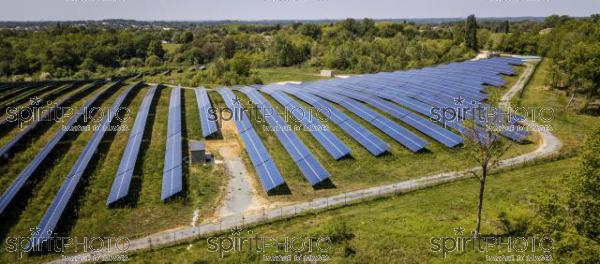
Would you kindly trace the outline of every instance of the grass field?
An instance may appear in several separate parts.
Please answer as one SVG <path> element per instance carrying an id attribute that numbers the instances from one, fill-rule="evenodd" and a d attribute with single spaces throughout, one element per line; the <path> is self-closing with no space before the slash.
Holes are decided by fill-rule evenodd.
<path id="1" fill-rule="evenodd" d="M 183 44 L 169 43 L 163 43 L 162 46 L 166 53 L 169 54 L 174 54 L 179 48 Z"/>
<path id="2" fill-rule="evenodd" d="M 286 81 L 312 81 L 327 78 L 319 76 L 318 70 L 314 68 L 302 67 L 278 67 L 274 68 L 258 68 L 252 69 L 263 82 L 265 84 Z M 156 83 L 180 84 L 184 86 L 192 86 L 192 80 L 197 73 L 186 68 L 182 68 L 182 72 L 172 71 L 168 76 L 161 73 L 154 76 L 148 76 L 144 77 L 145 81 Z M 216 86 L 212 84 L 202 84 L 198 85 L 210 88 L 214 88 Z"/>
<path id="3" fill-rule="evenodd" d="M 286 81 L 309 81 L 323 79 L 328 77 L 320 77 L 318 69 L 314 68 L 294 67 L 278 67 L 276 68 L 260 68 L 256 69 L 259 78 L 266 84 L 277 82 Z"/>
<path id="4" fill-rule="evenodd" d="M 569 98 L 564 93 L 549 89 L 546 85 L 548 72 L 548 68 L 552 61 L 548 59 L 544 59 L 539 65 L 533 77 L 528 84 L 520 98 L 516 97 L 511 103 L 515 105 L 519 105 L 528 107 L 529 118 L 536 118 L 536 122 L 545 125 L 549 125 L 553 133 L 563 141 L 563 152 L 576 152 L 583 142 L 583 139 L 592 129 L 600 127 L 600 118 L 588 115 L 581 114 L 571 108 L 567 109 Z M 551 108 L 547 111 L 540 115 L 539 111 L 544 108 Z M 544 118 L 551 119 L 545 122 Z M 538 114 L 533 111 L 537 110 Z"/>
<path id="5" fill-rule="evenodd" d="M 478 181 L 466 180 L 401 195 L 376 200 L 324 212 L 317 212 L 294 218 L 243 230 L 240 237 L 252 237 L 256 236 L 277 239 L 281 241 L 286 238 L 327 236 L 336 241 L 326 253 L 312 252 L 313 255 L 324 254 L 331 258 L 331 263 L 467 263 L 485 260 L 485 253 L 449 253 L 447 259 L 443 259 L 441 253 L 431 251 L 430 238 L 435 237 L 455 237 L 454 228 L 463 227 L 467 233 L 474 228 L 477 202 Z M 494 175 L 488 181 L 483 218 L 482 234 L 504 235 L 499 219 L 500 213 L 506 213 L 512 221 L 533 216 L 531 200 L 548 188 L 561 189 L 556 184 L 562 177 L 562 172 L 574 167 L 574 160 L 567 159 Z M 220 259 L 218 253 L 209 252 L 206 237 L 189 243 L 157 250 L 142 251 L 131 255 L 130 261 L 134 263 L 164 262 L 181 263 L 247 263 L 260 261 L 263 255 L 288 255 L 281 250 L 278 254 L 273 248 L 263 253 L 253 253 L 248 250 L 226 253 L 224 258 Z M 311 254 L 303 250 L 302 254 Z"/>

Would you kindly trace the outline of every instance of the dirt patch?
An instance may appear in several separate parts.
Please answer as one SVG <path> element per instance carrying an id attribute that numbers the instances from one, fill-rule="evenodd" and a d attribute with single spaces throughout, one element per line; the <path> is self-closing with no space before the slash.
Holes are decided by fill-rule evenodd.
<path id="1" fill-rule="evenodd" d="M 211 217 L 205 219 L 205 222 L 215 218 L 221 218 L 228 215 L 237 214 L 264 208 L 269 208 L 274 206 L 268 199 L 264 198 L 261 194 L 262 189 L 253 170 L 247 168 L 252 164 L 248 164 L 242 156 L 243 145 L 239 137 L 237 129 L 233 120 L 221 121 L 220 128 L 222 137 L 218 139 L 211 139 L 206 141 L 206 150 L 212 153 L 217 153 L 222 160 L 217 162 L 222 162 L 227 172 L 228 176 L 226 189 L 219 201 L 219 206 Z"/>

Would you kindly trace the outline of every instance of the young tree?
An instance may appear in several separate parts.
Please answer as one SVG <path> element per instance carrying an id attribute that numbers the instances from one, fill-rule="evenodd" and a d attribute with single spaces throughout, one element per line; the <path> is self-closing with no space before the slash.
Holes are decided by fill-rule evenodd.
<path id="1" fill-rule="evenodd" d="M 473 50 L 477 51 L 478 50 L 477 37 L 477 24 L 476 19 L 474 15 L 469 15 L 466 21 L 465 34 L 465 42 L 467 46 L 468 47 Z"/>
<path id="2" fill-rule="evenodd" d="M 480 127 L 474 124 L 465 124 L 465 129 L 464 134 L 466 137 L 469 150 L 467 155 L 478 164 L 480 171 L 474 171 L 472 172 L 478 179 L 480 183 L 479 194 L 479 198 L 477 210 L 477 221 L 474 236 L 478 237 L 480 233 L 481 221 L 481 214 L 483 206 L 483 202 L 486 180 L 490 170 L 497 166 L 501 158 L 508 150 L 511 145 L 504 142 L 496 132 L 494 132 L 494 128 L 488 127 Z"/>
<path id="3" fill-rule="evenodd" d="M 165 51 L 163 50 L 161 42 L 156 40 L 152 40 L 149 44 L 147 49 L 147 53 L 148 57 L 152 56 L 152 55 L 156 56 L 161 59 L 165 58 L 164 57 Z"/>

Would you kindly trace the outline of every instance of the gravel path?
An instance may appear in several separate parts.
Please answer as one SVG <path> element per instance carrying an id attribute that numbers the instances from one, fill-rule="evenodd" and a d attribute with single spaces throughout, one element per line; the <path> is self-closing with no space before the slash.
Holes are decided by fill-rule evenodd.
<path id="1" fill-rule="evenodd" d="M 327 197 L 319 198 L 310 201 L 264 210 L 249 211 L 244 213 L 235 213 L 206 224 L 174 230 L 151 235 L 130 241 L 129 246 L 126 251 L 120 251 L 113 247 L 109 250 L 105 249 L 97 252 L 81 254 L 69 257 L 76 262 L 97 261 L 103 258 L 118 255 L 137 250 L 152 248 L 179 243 L 183 241 L 224 231 L 240 226 L 269 221 L 286 217 L 292 217 L 311 210 L 334 208 L 349 203 L 356 203 L 369 198 L 396 193 L 401 193 L 471 177 L 471 173 L 479 168 L 472 168 L 463 171 L 442 173 L 405 181 L 358 190 Z M 537 149 L 529 153 L 501 161 L 498 167 L 506 167 L 516 165 L 554 154 L 561 148 L 561 142 L 549 131 L 540 131 L 541 141 Z M 519 92 L 530 77 L 535 66 L 527 64 L 526 69 L 519 80 L 508 90 L 501 100 L 501 105 L 506 105 L 510 98 Z M 74 263 L 60 259 L 50 263 Z M 531 126 L 536 124 L 530 121 L 524 121 L 524 125 Z"/>

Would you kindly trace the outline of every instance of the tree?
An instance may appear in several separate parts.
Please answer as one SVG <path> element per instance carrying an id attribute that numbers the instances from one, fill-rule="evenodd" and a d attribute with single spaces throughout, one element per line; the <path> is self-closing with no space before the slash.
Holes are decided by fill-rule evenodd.
<path id="1" fill-rule="evenodd" d="M 223 49 L 223 53 L 225 58 L 229 58 L 233 57 L 234 53 L 235 53 L 236 45 L 235 41 L 230 37 L 229 36 L 225 38 L 222 43 Z"/>
<path id="2" fill-rule="evenodd" d="M 12 45 L 8 42 L 1 40 L 0 41 L 0 75 L 9 75 L 10 71 L 11 63 L 13 59 L 13 52 Z"/>
<path id="3" fill-rule="evenodd" d="M 511 145 L 503 142 L 498 134 L 494 132 L 495 128 L 491 127 L 480 127 L 474 124 L 465 124 L 465 129 L 464 134 L 467 138 L 467 142 L 469 150 L 468 154 L 472 160 L 478 164 L 480 171 L 473 171 L 474 176 L 477 177 L 480 183 L 479 196 L 477 211 L 477 218 L 476 227 L 473 236 L 478 237 L 480 233 L 481 221 L 481 214 L 483 206 L 483 202 L 486 180 L 490 170 L 497 166 L 501 158 L 508 150 Z"/>
<path id="4" fill-rule="evenodd" d="M 536 200 L 536 214 L 529 228 L 529 233 L 533 235 L 550 237 L 554 239 L 553 247 L 558 256 L 564 258 L 561 262 L 568 263 L 600 263 L 600 213 L 600 155 L 600 128 L 595 128 L 586 139 L 579 157 L 579 168 L 561 178 L 556 184 L 564 187 L 559 190 L 549 190 L 540 195 Z"/>
<path id="5" fill-rule="evenodd" d="M 321 32 L 321 28 L 319 25 L 315 24 L 303 24 L 300 28 L 300 33 L 303 35 L 310 37 L 315 40 L 317 40 L 320 38 Z"/>
<path id="6" fill-rule="evenodd" d="M 192 42 L 194 39 L 193 33 L 189 31 L 185 31 L 179 35 L 178 43 L 179 43 L 183 44 Z"/>
<path id="7" fill-rule="evenodd" d="M 574 226 L 579 233 L 588 238 L 600 243 L 600 154 L 600 129 L 596 129 L 586 140 L 581 154 L 581 161 L 579 169 L 572 177 L 572 185 L 570 193 L 570 197 L 568 203 L 570 208 L 573 208 L 573 214 Z"/>
<path id="8" fill-rule="evenodd" d="M 310 46 L 306 43 L 302 43 L 299 45 L 295 45 L 287 36 L 282 34 L 278 34 L 274 39 L 271 45 L 270 50 L 270 54 L 271 58 L 275 65 L 282 66 L 289 66 L 297 64 L 302 62 L 307 59 L 310 54 Z"/>
<path id="9" fill-rule="evenodd" d="M 505 20 L 502 25 L 502 32 L 505 33 L 509 33 L 510 29 L 509 31 L 509 21 L 507 20 Z"/>
<path id="10" fill-rule="evenodd" d="M 469 15 L 466 21 L 465 30 L 465 42 L 468 48 L 469 48 L 476 51 L 478 50 L 477 37 L 477 24 L 476 19 L 474 15 Z"/>
<path id="11" fill-rule="evenodd" d="M 161 61 L 164 57 L 165 52 L 160 41 L 156 40 L 152 40 L 149 44 L 147 49 L 147 53 L 148 57 L 152 56 L 153 55 L 161 59 Z"/>

